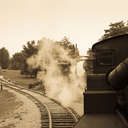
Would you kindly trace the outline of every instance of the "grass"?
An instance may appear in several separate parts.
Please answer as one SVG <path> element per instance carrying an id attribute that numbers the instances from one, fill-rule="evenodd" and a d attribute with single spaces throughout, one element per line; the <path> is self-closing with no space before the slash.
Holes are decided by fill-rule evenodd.
<path id="1" fill-rule="evenodd" d="M 31 82 L 32 83 L 39 81 L 35 78 L 28 78 L 22 75 L 21 75 L 19 70 L 0 70 L 0 75 L 4 75 L 2 76 L 6 79 L 9 79 L 13 81 L 15 81 L 20 85 L 24 87 L 28 88 L 28 86 Z M 73 109 L 78 113 L 80 114 L 78 115 L 83 115 L 83 109 L 84 111 L 83 106 L 83 101 L 82 103 L 76 102 L 74 102 L 71 106 L 72 110 Z M 41 90 L 45 91 L 40 87 L 35 89 L 38 90 L 40 91 Z"/>
<path id="2" fill-rule="evenodd" d="M 16 82 L 18 84 L 24 87 L 27 87 L 27 89 L 29 84 L 39 81 L 35 78 L 29 78 L 24 76 L 20 74 L 20 70 L 6 70 L 8 69 L 4 70 L 3 69 L 0 71 L 0 75 L 2 75 L 5 79 L 9 79 Z"/>

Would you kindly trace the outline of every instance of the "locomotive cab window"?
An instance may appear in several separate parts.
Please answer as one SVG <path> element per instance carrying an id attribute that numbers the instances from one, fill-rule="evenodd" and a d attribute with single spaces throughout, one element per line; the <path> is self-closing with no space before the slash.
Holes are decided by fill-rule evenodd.
<path id="1" fill-rule="evenodd" d="M 103 50 L 97 51 L 96 58 L 97 65 L 106 66 L 113 66 L 114 65 L 115 57 L 115 50 L 109 50 L 111 49 L 107 50 Z"/>

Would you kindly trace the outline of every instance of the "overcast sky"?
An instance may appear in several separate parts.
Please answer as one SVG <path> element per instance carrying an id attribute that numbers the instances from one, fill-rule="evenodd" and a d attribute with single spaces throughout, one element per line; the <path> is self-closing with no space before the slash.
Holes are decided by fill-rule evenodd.
<path id="1" fill-rule="evenodd" d="M 6 47 L 9 51 L 11 55 L 21 50 L 23 45 L 28 41 L 34 40 L 38 40 L 44 37 L 50 38 L 52 40 L 61 40 L 66 35 L 72 43 L 77 43 L 80 52 L 84 55 L 87 49 L 92 46 L 93 43 L 97 42 L 100 37 L 104 34 L 104 29 L 106 29 L 109 24 L 115 22 L 123 20 L 127 22 L 128 16 L 128 0 L 0 0 L 0 47 Z"/>

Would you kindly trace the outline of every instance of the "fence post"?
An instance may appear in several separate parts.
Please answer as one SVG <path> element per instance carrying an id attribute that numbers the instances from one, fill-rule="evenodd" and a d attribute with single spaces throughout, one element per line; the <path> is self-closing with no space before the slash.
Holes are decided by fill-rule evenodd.
<path id="1" fill-rule="evenodd" d="M 1 83 L 1 92 L 3 90 L 3 86 L 1 82 L 0 85 Z"/>

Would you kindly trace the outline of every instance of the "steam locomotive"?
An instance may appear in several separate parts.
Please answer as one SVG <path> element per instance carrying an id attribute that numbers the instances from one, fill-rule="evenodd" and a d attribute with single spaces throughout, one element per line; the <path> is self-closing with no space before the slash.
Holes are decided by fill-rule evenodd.
<path id="1" fill-rule="evenodd" d="M 76 125 L 75 128 L 124 128 L 128 127 L 128 86 L 127 88 L 128 82 L 128 34 L 125 34 L 107 39 L 94 44 L 91 49 L 92 51 L 92 56 L 86 60 L 85 64 L 84 62 L 84 67 L 87 72 L 87 89 L 85 90 L 84 97 L 84 114 Z"/>

